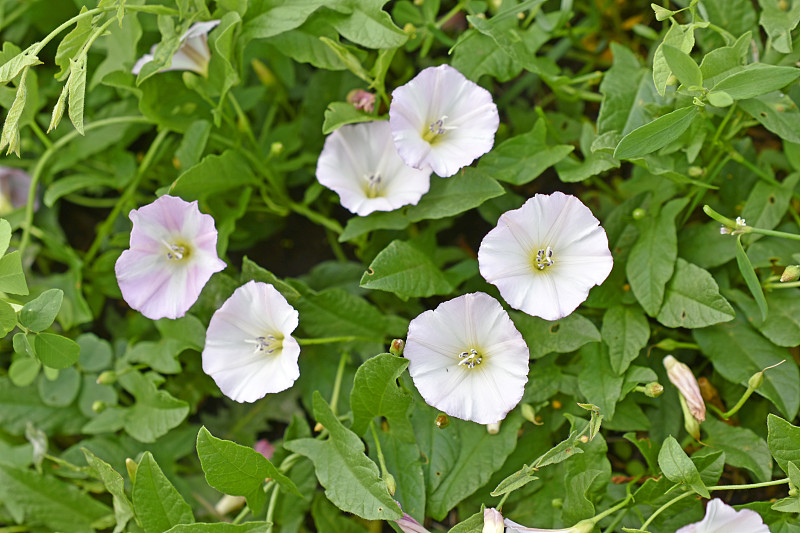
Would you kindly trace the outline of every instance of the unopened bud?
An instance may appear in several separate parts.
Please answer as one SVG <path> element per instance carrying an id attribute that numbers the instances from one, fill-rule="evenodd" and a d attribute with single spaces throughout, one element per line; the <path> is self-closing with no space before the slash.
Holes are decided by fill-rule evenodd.
<path id="1" fill-rule="evenodd" d="M 106 385 L 110 385 L 116 382 L 117 378 L 117 373 L 112 370 L 108 370 L 101 373 L 98 377 L 96 381 L 97 384 Z"/>
<path id="2" fill-rule="evenodd" d="M 238 496 L 224 495 L 217 503 L 213 509 L 221 516 L 225 516 L 231 512 L 242 508 L 246 502 L 246 499 L 242 496 Z"/>
<path id="3" fill-rule="evenodd" d="M 390 495 L 394 496 L 397 488 L 397 484 L 394 477 L 390 472 L 386 472 L 383 480 L 390 494 Z"/>
<path id="4" fill-rule="evenodd" d="M 279 142 L 273 142 L 270 146 L 270 156 L 275 156 L 279 155 L 283 152 L 284 148 L 284 147 L 283 143 Z"/>
<path id="5" fill-rule="evenodd" d="M 410 36 L 412 38 L 414 38 L 416 34 L 416 30 L 415 26 L 411 23 L 410 22 L 405 24 L 403 28 L 403 32 Z"/>
<path id="6" fill-rule="evenodd" d="M 680 362 L 671 355 L 667 355 L 663 360 L 669 380 L 674 384 L 684 399 L 691 415 L 698 422 L 704 421 L 706 408 L 696 379 L 688 366 Z M 699 434 L 699 425 L 698 427 L 698 436 Z"/>
<path id="7" fill-rule="evenodd" d="M 594 525 L 595 525 L 593 521 L 589 519 L 580 522 L 576 524 L 572 528 L 568 529 L 569 533 L 591 533 L 594 529 Z"/>
<path id="8" fill-rule="evenodd" d="M 646 210 L 642 208 L 637 208 L 632 211 L 632 215 L 631 215 L 634 220 L 642 220 L 646 215 Z"/>
<path id="9" fill-rule="evenodd" d="M 693 415 L 689 409 L 682 395 L 680 396 L 680 400 L 684 415 L 684 427 L 688 434 L 698 441 L 700 440 L 700 425 L 697 419 Z"/>
<path id="10" fill-rule="evenodd" d="M 107 407 L 107 403 L 101 400 L 97 400 L 95 401 L 94 401 L 91 407 L 93 412 L 98 413 L 100 413 L 104 411 Z"/>
<path id="11" fill-rule="evenodd" d="M 748 381 L 748 388 L 754 390 L 758 388 L 762 385 L 764 380 L 764 376 L 763 371 L 759 371 L 751 376 Z"/>
<path id="12" fill-rule="evenodd" d="M 780 279 L 781 282 L 790 282 L 797 281 L 800 277 L 800 265 L 791 265 L 786 267 Z"/>
<path id="13" fill-rule="evenodd" d="M 257 59 L 253 59 L 251 62 L 251 65 L 256 75 L 259 79 L 262 84 L 267 87 L 273 87 L 278 83 L 276 78 L 269 68 L 263 63 Z"/>
<path id="14" fill-rule="evenodd" d="M 130 458 L 126 458 L 125 463 L 127 472 L 131 483 L 135 482 L 138 465 L 134 460 Z"/>
<path id="15" fill-rule="evenodd" d="M 362 89 L 354 89 L 349 92 L 346 98 L 347 102 L 352 104 L 355 109 L 362 110 L 368 113 L 372 113 L 374 109 L 374 104 L 376 100 L 376 95 Z"/>
<path id="16" fill-rule="evenodd" d="M 498 420 L 498 422 L 487 424 L 486 425 L 487 432 L 491 435 L 494 435 L 499 433 L 500 429 L 500 423 Z"/>
<path id="17" fill-rule="evenodd" d="M 585 443 L 584 444 L 588 443 L 590 439 L 589 436 L 585 435 L 582 435 L 579 439 L 581 443 Z"/>
<path id="18" fill-rule="evenodd" d="M 667 80 L 667 83 L 665 83 L 669 86 L 676 85 L 678 81 L 677 77 L 673 74 L 670 74 Z"/>
<path id="19" fill-rule="evenodd" d="M 788 496 L 791 497 L 798 495 L 798 490 L 796 487 L 792 487 L 788 492 Z"/>
<path id="20" fill-rule="evenodd" d="M 320 432 L 324 430 L 325 429 L 321 422 L 317 422 L 313 429 L 315 433 L 316 432 Z"/>
<path id="21" fill-rule="evenodd" d="M 521 413 L 523 418 L 533 423 L 536 423 L 536 416 L 534 408 L 530 404 L 524 403 L 521 407 Z"/>
<path id="22" fill-rule="evenodd" d="M 551 506 L 554 508 L 559 509 L 563 507 L 563 499 L 559 498 L 555 498 L 551 500 Z"/>
<path id="23" fill-rule="evenodd" d="M 392 354 L 396 356 L 402 356 L 404 350 L 405 342 L 401 339 L 394 339 L 391 343 L 389 351 Z"/>
<path id="24" fill-rule="evenodd" d="M 484 508 L 484 523 L 482 533 L 503 533 L 505 528 L 502 514 L 496 508 Z"/>
<path id="25" fill-rule="evenodd" d="M 689 176 L 694 177 L 698 177 L 702 176 L 705 172 L 703 168 L 698 166 L 690 166 L 688 170 L 688 172 Z"/>
<path id="26" fill-rule="evenodd" d="M 674 351 L 679 348 L 678 342 L 673 339 L 668 338 L 662 340 L 658 343 L 653 346 L 654 347 L 665 351 L 670 352 Z"/>
<path id="27" fill-rule="evenodd" d="M 645 395 L 652 398 L 656 398 L 660 396 L 664 391 L 664 387 L 660 383 L 656 382 L 652 382 L 645 385 L 644 392 Z"/>
<path id="28" fill-rule="evenodd" d="M 443 429 L 449 426 L 449 418 L 446 414 L 442 413 L 441 413 L 436 416 L 435 424 L 439 429 Z"/>

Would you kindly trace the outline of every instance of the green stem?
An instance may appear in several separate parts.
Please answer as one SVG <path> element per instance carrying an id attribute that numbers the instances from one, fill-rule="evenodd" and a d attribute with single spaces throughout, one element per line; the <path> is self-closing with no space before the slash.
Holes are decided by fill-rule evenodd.
<path id="1" fill-rule="evenodd" d="M 242 109 L 232 92 L 228 91 L 227 95 L 233 107 L 238 119 L 248 138 L 256 150 L 259 150 L 259 145 L 252 130 L 250 122 L 247 116 Z"/>
<path id="2" fill-rule="evenodd" d="M 768 183 L 775 186 L 780 186 L 780 182 L 779 182 L 759 167 L 748 160 L 738 152 L 731 148 L 730 147 L 729 153 L 734 161 L 744 166 L 763 180 Z"/>
<path id="3" fill-rule="evenodd" d="M 306 217 L 311 221 L 319 224 L 339 235 L 344 231 L 341 225 L 338 221 L 327 217 L 317 212 L 310 209 L 305 205 L 290 201 L 289 206 L 293 211 Z"/>
<path id="4" fill-rule="evenodd" d="M 68 133 L 51 145 L 42 155 L 36 165 L 31 176 L 31 182 L 29 190 L 28 201 L 25 214 L 25 219 L 22 225 L 23 231 L 20 243 L 19 249 L 22 255 L 29 242 L 34 213 L 33 209 L 38 183 L 41 178 L 44 168 L 52 157 L 64 146 L 80 135 L 76 130 Z M 112 117 L 94 122 L 85 126 L 84 131 L 86 132 L 109 125 L 134 122 L 150 123 L 149 119 L 139 116 L 122 116 L 120 117 Z"/>
<path id="5" fill-rule="evenodd" d="M 733 220 L 722 215 L 718 213 L 709 206 L 704 204 L 703 210 L 708 216 L 727 227 L 733 228 L 737 228 L 737 223 Z"/>
<path id="6" fill-rule="evenodd" d="M 800 287 L 800 281 L 793 281 L 795 282 L 775 283 L 766 283 L 762 286 L 767 289 L 772 289 L 791 288 Z"/>
<path id="7" fill-rule="evenodd" d="M 381 471 L 381 477 L 386 478 L 388 471 L 382 451 L 378 435 L 376 430 L 374 426 L 374 421 L 371 420 L 369 424 L 370 429 L 375 443 L 375 448 L 378 458 Z"/>
<path id="8" fill-rule="evenodd" d="M 330 403 L 332 412 L 335 416 L 337 412 L 337 405 L 340 392 L 344 369 L 348 358 L 347 352 L 342 352 L 335 379 L 334 386 Z"/>
<path id="9" fill-rule="evenodd" d="M 327 337 L 307 339 L 303 339 L 295 337 L 295 339 L 300 346 L 326 344 L 358 341 L 373 342 L 384 342 L 385 339 L 379 339 L 366 337 L 350 336 L 341 336 L 337 337 Z"/>
<path id="10" fill-rule="evenodd" d="M 763 229 L 755 227 L 747 226 L 750 230 L 744 232 L 749 233 L 756 233 L 764 235 L 778 237 L 795 240 L 800 240 L 800 235 L 786 232 L 773 230 Z"/>
<path id="11" fill-rule="evenodd" d="M 238 515 L 236 516 L 232 522 L 232 524 L 239 524 L 250 512 L 249 506 L 245 505 Z"/>
<path id="12" fill-rule="evenodd" d="M 89 39 L 84 44 L 78 56 L 86 55 L 96 39 L 103 34 L 108 27 L 117 19 L 112 17 L 96 29 Z"/>
<path id="13" fill-rule="evenodd" d="M 727 113 L 721 122 L 716 131 L 711 143 L 713 145 L 717 144 L 721 136 L 723 131 L 727 124 L 733 116 L 736 108 L 736 102 L 730 106 L 730 107 Z"/>
<path id="14" fill-rule="evenodd" d="M 272 533 L 273 529 L 273 517 L 277 502 L 277 497 L 279 493 L 279 487 L 277 483 L 272 486 L 274 487 L 270 499 L 266 516 L 266 521 L 268 522 L 267 533 Z"/>
<path id="15" fill-rule="evenodd" d="M 688 491 L 674 498 L 657 509 L 645 522 L 640 529 L 645 530 L 650 523 L 662 512 L 669 507 L 681 500 L 696 493 Z"/>
<path id="16" fill-rule="evenodd" d="M 435 25 L 436 29 L 441 29 L 441 27 L 455 15 L 463 9 L 463 4 L 464 4 L 463 0 L 460 0 L 457 4 L 437 21 Z"/>
<path id="17" fill-rule="evenodd" d="M 40 140 L 45 146 L 45 149 L 48 149 L 52 147 L 53 143 L 46 135 L 44 132 L 35 121 L 30 121 L 29 125 L 34 132 L 34 133 Z"/>
<path id="18" fill-rule="evenodd" d="M 633 500 L 633 495 L 629 493 L 626 498 L 616 505 L 597 515 L 590 519 L 595 525 L 604 518 L 625 507 L 629 502 Z"/>
<path id="19" fill-rule="evenodd" d="M 167 129 L 162 129 L 157 135 L 144 157 L 136 175 L 121 196 L 119 201 L 106 219 L 99 228 L 96 236 L 92 244 L 84 257 L 84 263 L 88 264 L 94 259 L 106 237 L 111 233 L 114 224 L 121 211 L 132 199 L 138 188 L 139 184 L 154 160 L 162 145 L 171 131 Z"/>
<path id="20" fill-rule="evenodd" d="M 733 485 L 723 485 L 707 487 L 709 491 L 726 490 L 742 490 L 781 485 L 789 483 L 790 479 L 788 477 L 777 480 L 770 481 L 751 484 Z"/>
<path id="21" fill-rule="evenodd" d="M 736 404 L 730 410 L 726 412 L 721 415 L 723 419 L 728 420 L 740 410 L 755 390 L 749 386 L 746 391 L 742 395 Z"/>

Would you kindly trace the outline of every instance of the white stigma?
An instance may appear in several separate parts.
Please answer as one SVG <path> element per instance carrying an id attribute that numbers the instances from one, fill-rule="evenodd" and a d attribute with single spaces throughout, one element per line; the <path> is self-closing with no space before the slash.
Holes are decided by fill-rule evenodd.
<path id="1" fill-rule="evenodd" d="M 281 344 L 273 335 L 269 335 L 265 336 L 260 336 L 254 339 L 244 339 L 246 343 L 255 345 L 254 353 L 262 352 L 268 354 L 272 354 L 276 349 L 280 348 Z"/>
<path id="2" fill-rule="evenodd" d="M 476 349 L 470 349 L 469 352 L 465 351 L 459 354 L 460 361 L 458 362 L 459 366 L 465 366 L 471 369 L 478 365 L 480 365 L 482 361 L 482 358 L 479 354 Z"/>
<path id="3" fill-rule="evenodd" d="M 539 270 L 543 270 L 547 267 L 551 266 L 555 263 L 553 259 L 553 252 L 550 246 L 545 249 L 539 249 L 536 256 L 535 263 Z"/>
<path id="4" fill-rule="evenodd" d="M 186 253 L 186 249 L 184 246 L 172 243 L 163 242 L 167 249 L 167 253 L 166 255 L 169 260 L 179 261 L 183 259 Z"/>
<path id="5" fill-rule="evenodd" d="M 375 198 L 379 196 L 382 179 L 379 174 L 371 174 L 366 176 L 367 184 L 367 189 L 366 194 L 368 198 Z"/>

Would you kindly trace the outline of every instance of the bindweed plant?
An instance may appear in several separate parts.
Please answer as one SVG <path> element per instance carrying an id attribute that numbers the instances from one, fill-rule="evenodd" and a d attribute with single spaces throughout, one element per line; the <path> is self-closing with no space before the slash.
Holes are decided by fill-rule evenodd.
<path id="1" fill-rule="evenodd" d="M 5 150 L 0 183 L 0 532 L 343 532 L 800 533 L 800 109 L 800 0 L 684 0 L 654 4 L 600 0 L 0 0 L 0 104 L 5 110 L 0 146 Z"/>

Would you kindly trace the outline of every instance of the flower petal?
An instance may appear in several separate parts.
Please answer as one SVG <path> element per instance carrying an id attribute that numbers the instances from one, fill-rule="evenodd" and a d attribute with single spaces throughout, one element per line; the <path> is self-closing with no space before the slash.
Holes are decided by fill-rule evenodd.
<path id="1" fill-rule="evenodd" d="M 716 498 L 709 501 L 706 510 L 706 514 L 702 521 L 682 527 L 675 533 L 770 533 L 769 528 L 764 524 L 760 515 L 754 511 L 747 509 L 737 511 L 720 500 Z"/>

